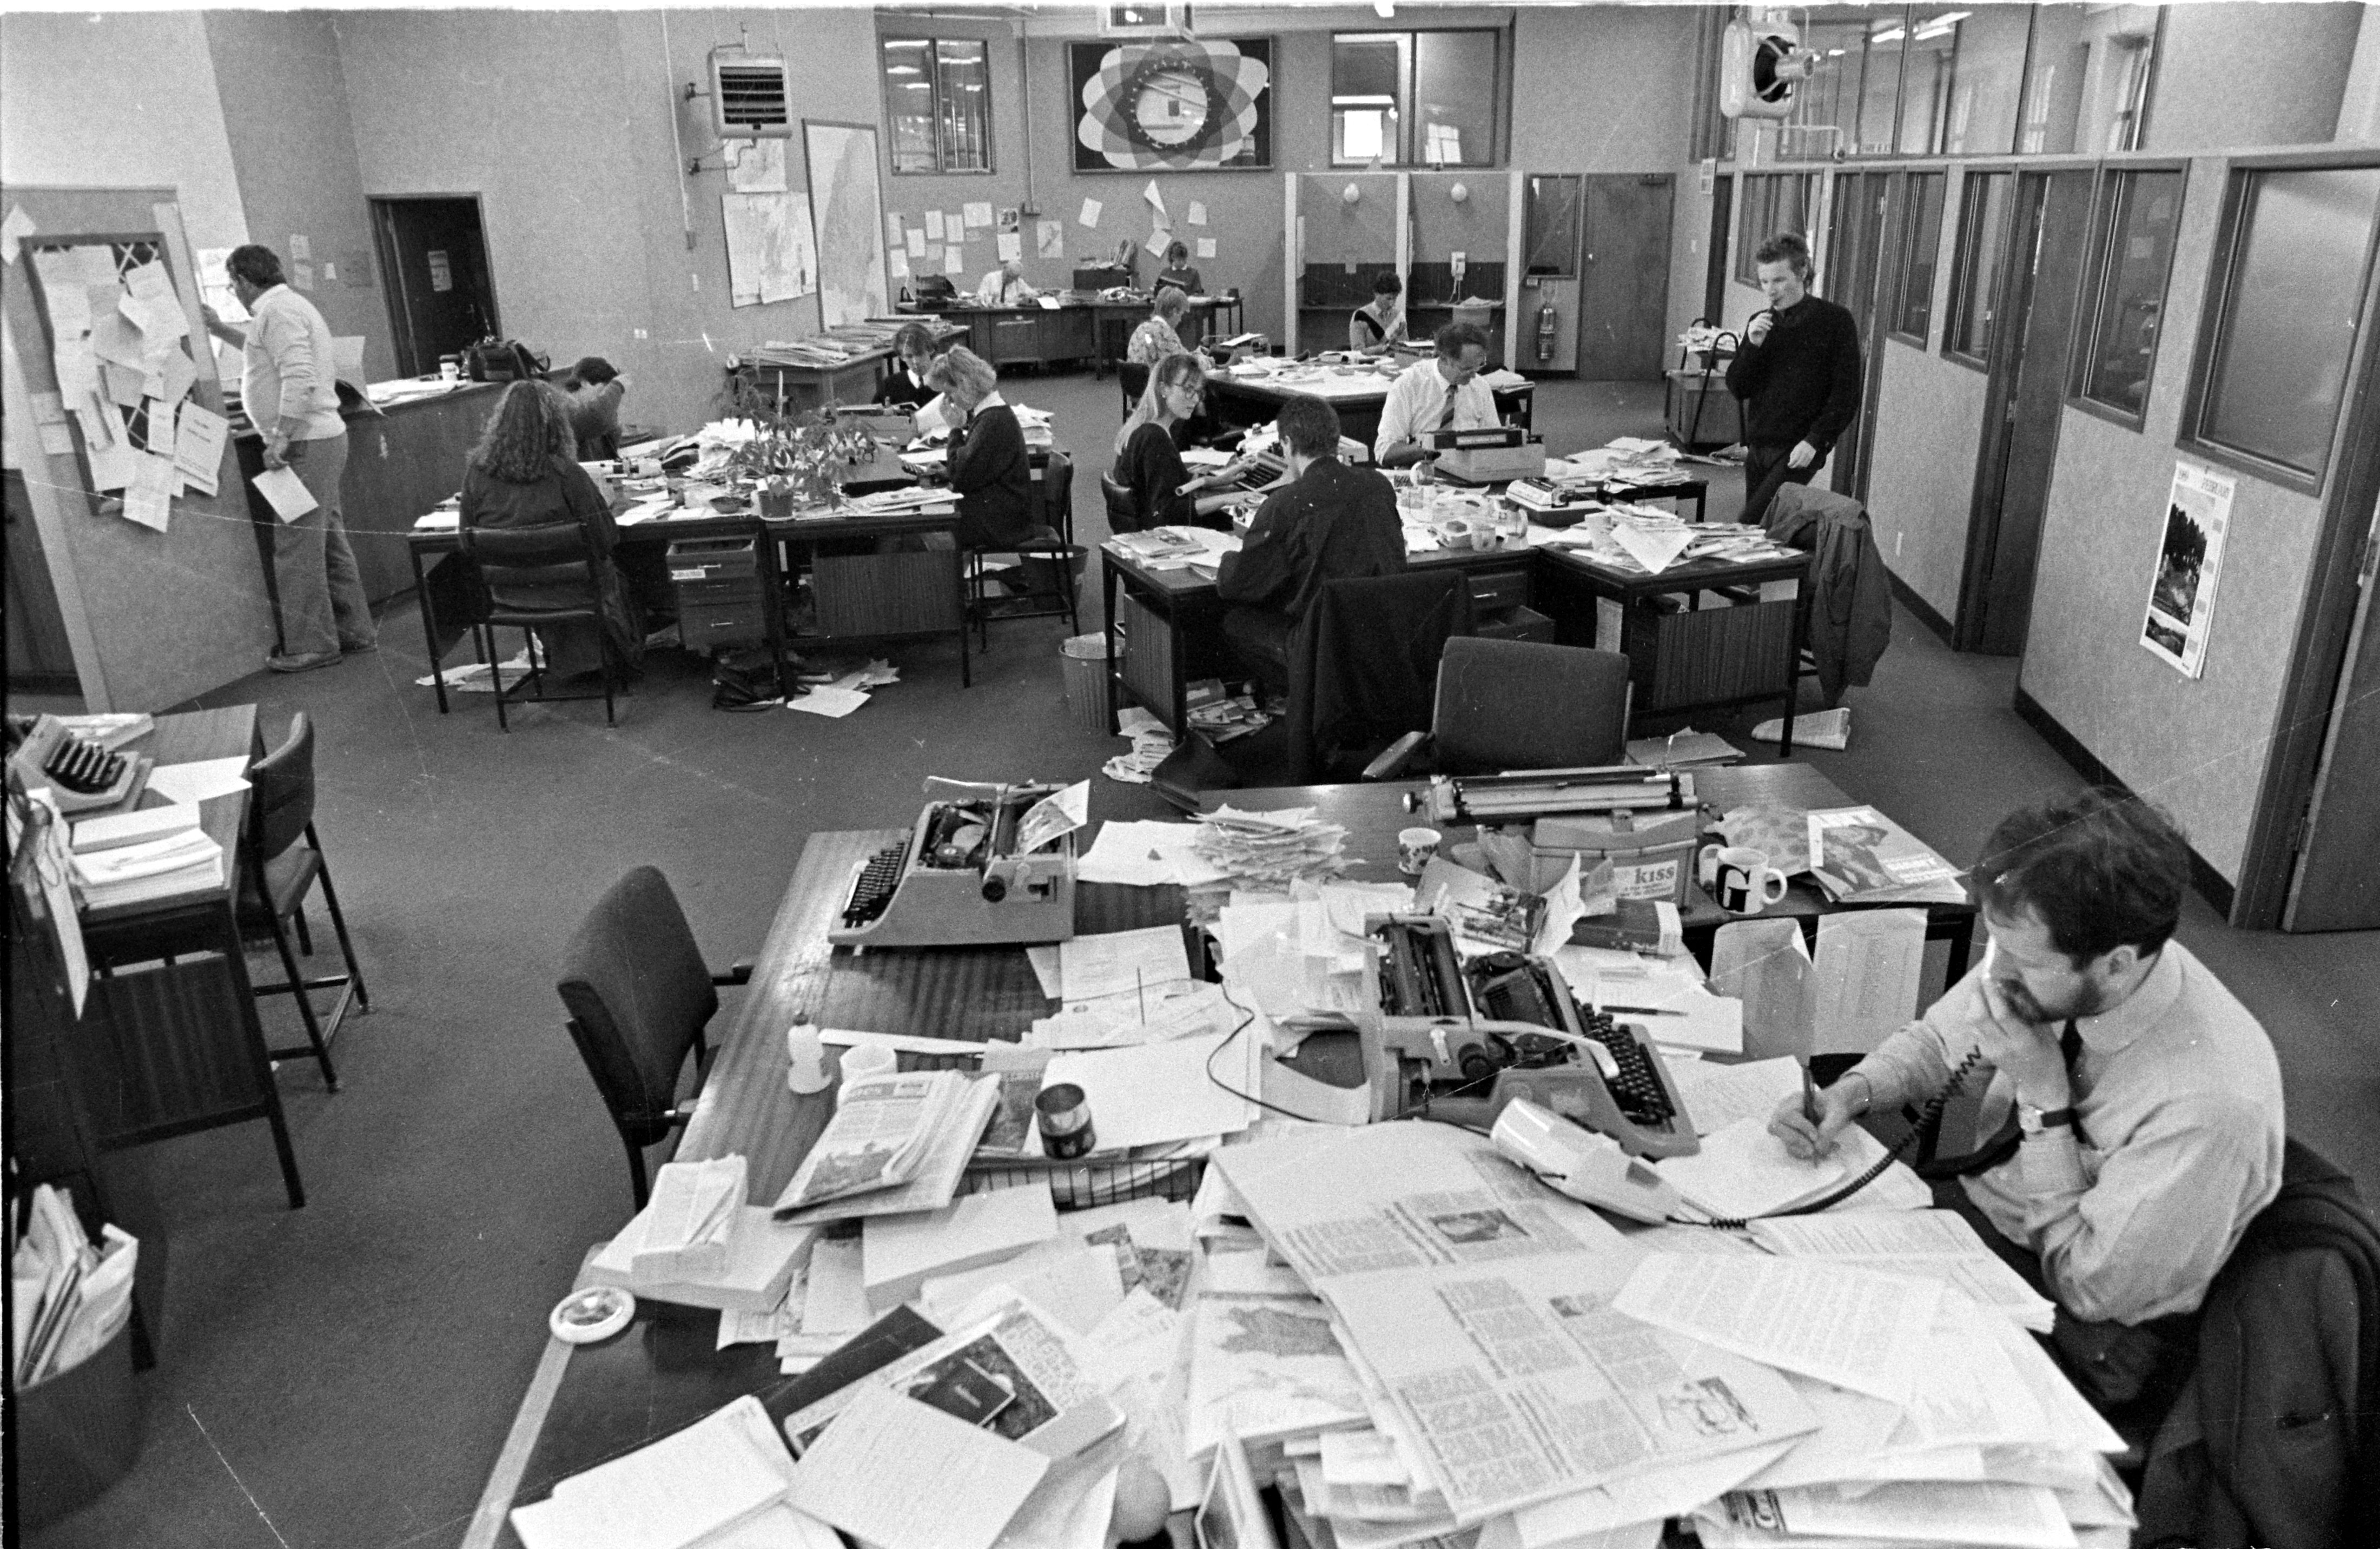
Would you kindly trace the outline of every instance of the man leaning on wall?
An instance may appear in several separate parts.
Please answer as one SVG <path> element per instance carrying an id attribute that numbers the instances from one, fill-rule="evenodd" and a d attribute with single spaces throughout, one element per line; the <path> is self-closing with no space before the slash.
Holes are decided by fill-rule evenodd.
<path id="1" fill-rule="evenodd" d="M 271 248 L 251 243 L 233 249 L 226 262 L 231 285 L 251 320 L 246 331 L 225 322 L 209 306 L 203 315 L 209 333 L 241 348 L 243 409 L 262 438 L 265 466 L 291 469 L 316 502 L 314 510 L 275 526 L 273 553 L 283 647 L 267 658 L 270 669 L 291 673 L 337 664 L 345 655 L 376 648 L 376 627 L 344 525 L 340 493 L 348 444 L 336 394 L 332 336 L 321 311 L 285 283 L 280 260 Z"/>

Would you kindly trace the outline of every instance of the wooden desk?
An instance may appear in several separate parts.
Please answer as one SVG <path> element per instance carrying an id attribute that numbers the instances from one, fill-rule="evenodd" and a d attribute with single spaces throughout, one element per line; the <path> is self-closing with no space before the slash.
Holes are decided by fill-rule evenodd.
<path id="1" fill-rule="evenodd" d="M 1476 608 L 1523 602 L 1551 617 L 1559 644 L 1618 649 L 1630 657 L 1635 713 L 1648 715 L 1779 699 L 1784 720 L 1779 756 L 1791 754 L 1791 708 L 1807 615 L 1811 555 L 1799 553 L 1742 564 L 1705 561 L 1671 566 L 1657 575 L 1603 565 L 1573 551 L 1543 546 L 1527 550 L 1431 551 L 1410 557 L 1412 568 L 1457 567 L 1469 573 Z M 1222 610 L 1212 581 L 1185 569 L 1156 571 L 1110 544 L 1100 548 L 1111 731 L 1125 691 L 1174 729 L 1186 723 L 1186 684 L 1196 676 L 1236 672 L 1215 627 Z M 1684 593 L 1696 600 L 1713 587 L 1757 587 L 1771 580 L 1795 583 L 1793 599 L 1653 615 L 1637 608 L 1645 599 Z M 1120 618 L 1127 623 L 1129 654 L 1119 656 L 1114 636 Z M 1619 622 L 1607 643 L 1606 616 L 1616 610 Z"/>
<path id="2" fill-rule="evenodd" d="M 1321 381 L 1241 376 L 1227 370 L 1211 373 L 1207 380 L 1208 411 L 1226 428 L 1269 424 L 1291 397 L 1300 395 L 1323 396 L 1339 414 L 1342 434 L 1369 446 L 1377 440 L 1381 413 L 1393 376 L 1378 373 L 1330 373 Z M 1525 382 L 1492 391 L 1499 415 L 1502 422 L 1531 428 L 1536 382 Z"/>
<path id="3" fill-rule="evenodd" d="M 258 1013 L 233 903 L 248 796 L 245 791 L 208 800 L 201 807 L 201 827 L 224 850 L 226 885 L 170 899 L 82 912 L 82 930 L 93 974 L 91 994 L 68 1061 L 103 1149 L 116 1149 L 262 1118 L 270 1126 L 291 1205 L 306 1202 Z M 129 748 L 165 765 L 262 754 L 255 706 L 157 716 L 154 730 Z"/>
<path id="4" fill-rule="evenodd" d="M 1100 304 L 1075 302 L 1047 309 L 1035 303 L 1018 307 L 986 307 L 970 302 L 929 312 L 919 311 L 917 318 L 937 318 L 963 325 L 968 333 L 965 344 L 992 365 L 1046 364 L 1098 358 L 1098 317 Z"/>

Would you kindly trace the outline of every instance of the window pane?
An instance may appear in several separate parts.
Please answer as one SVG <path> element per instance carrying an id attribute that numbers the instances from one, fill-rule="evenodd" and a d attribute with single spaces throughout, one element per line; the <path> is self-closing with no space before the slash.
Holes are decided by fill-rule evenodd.
<path id="1" fill-rule="evenodd" d="M 1906 223 L 1903 228 L 1903 260 L 1898 306 L 1893 324 L 1895 331 L 1925 340 L 1929 330 L 1947 175 L 1937 173 L 1912 174 L 1905 198 Z"/>
<path id="2" fill-rule="evenodd" d="M 2147 100 L 2156 15 L 2155 6 L 2134 5 L 2099 7 L 2048 4 L 2035 8 L 2031 61 L 2025 83 L 2018 150 L 2027 153 L 2094 152 L 2136 147 Z"/>
<path id="3" fill-rule="evenodd" d="M 935 172 L 939 168 L 935 143 L 931 43 L 924 40 L 885 40 L 882 44 L 886 112 L 891 129 L 892 166 L 895 172 Z"/>
<path id="4" fill-rule="evenodd" d="M 2240 211 L 2240 231 L 2200 426 L 2204 439 L 2317 476 L 2322 472 L 2340 404 L 2375 208 L 2380 208 L 2380 167 L 2252 173 Z"/>
<path id="5" fill-rule="evenodd" d="M 1403 97 L 1408 34 L 1337 34 L 1332 39 L 1332 158 L 1335 164 L 1360 163 L 1377 160 L 1385 165 L 1399 164 L 1400 106 Z"/>
<path id="6" fill-rule="evenodd" d="M 1415 128 L 1411 159 L 1428 165 L 1493 165 L 1496 160 L 1498 33 L 1491 31 L 1427 31 L 1415 34 L 1415 81 L 1411 117 Z"/>
<path id="7" fill-rule="evenodd" d="M 1780 136 L 1779 156 L 1817 159 L 1828 157 L 1838 147 L 1849 149 L 1856 140 L 1860 83 L 1866 24 L 1863 19 L 1816 19 L 1845 8 L 1827 7 L 1803 30 L 1803 43 L 1819 56 L 1812 78 L 1797 89 L 1788 125 L 1804 131 L 1829 125 L 1840 131 L 1839 137 L 1809 132 Z"/>
<path id="8" fill-rule="evenodd" d="M 1950 351 L 1988 364 L 1991 357 L 1998 283 L 2014 182 L 2013 173 L 1972 174 L 1967 181 L 1961 238 L 1961 251 L 1953 314 L 1946 345 Z"/>
<path id="9" fill-rule="evenodd" d="M 1854 154 L 1890 154 L 1894 146 L 1895 115 L 1901 72 L 1901 57 L 1907 37 L 1907 28 L 1900 14 L 1889 14 L 1868 23 L 1861 78 L 1859 119 Z"/>
<path id="10" fill-rule="evenodd" d="M 1903 154 L 1928 155 L 1940 153 L 1947 138 L 1965 12 L 1947 11 L 1934 15 L 1913 12 L 1908 42 L 1897 148 Z"/>
<path id="11" fill-rule="evenodd" d="M 2013 151 L 2021 86 L 2033 7 L 2018 5 L 1982 5 L 1957 25 L 1957 51 L 1947 130 L 1940 151 L 1949 154 L 2001 154 Z M 1925 32 L 1927 24 L 1921 19 L 1919 32 Z"/>
<path id="12" fill-rule="evenodd" d="M 1575 273 L 1579 248 L 1578 228 L 1583 183 L 1575 176 L 1533 175 L 1527 179 L 1525 218 L 1526 275 L 1570 275 Z"/>
<path id="13" fill-rule="evenodd" d="M 2115 174 L 2107 236 L 2105 243 L 2082 391 L 2084 396 L 2130 414 L 2143 413 L 2159 333 L 2184 179 L 2179 171 Z"/>
<path id="14" fill-rule="evenodd" d="M 941 169 L 946 172 L 990 172 L 989 78 L 986 43 L 971 41 L 941 41 L 936 45 L 938 56 Z"/>

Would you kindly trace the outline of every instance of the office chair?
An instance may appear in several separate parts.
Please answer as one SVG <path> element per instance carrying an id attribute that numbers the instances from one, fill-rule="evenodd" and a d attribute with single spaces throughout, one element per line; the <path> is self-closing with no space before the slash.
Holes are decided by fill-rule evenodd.
<path id="1" fill-rule="evenodd" d="M 255 996 L 293 995 L 309 1036 L 307 1047 L 266 1049 L 272 1059 L 313 1057 L 330 1091 L 339 1087 L 329 1049 L 351 1002 L 368 1014 L 370 1006 L 313 819 L 315 800 L 314 732 L 308 716 L 294 714 L 285 738 L 250 769 L 251 793 L 241 846 L 237 919 L 244 940 L 270 935 L 287 975 L 283 983 L 252 986 Z M 299 952 L 310 957 L 313 949 L 303 908 L 307 898 L 318 879 L 346 966 L 345 974 L 304 978 L 290 944 L 293 927 Z M 341 990 L 326 1022 L 318 1017 L 310 994 L 322 989 Z"/>
<path id="2" fill-rule="evenodd" d="M 1466 636 L 1448 641 L 1438 672 L 1431 731 L 1402 736 L 1363 771 L 1366 780 L 1398 779 L 1423 769 L 1442 774 L 1478 774 L 1611 765 L 1624 760 L 1632 693 L 1629 659 L 1623 653 L 1521 641 Z"/>
<path id="3" fill-rule="evenodd" d="M 1326 582 L 1292 638 L 1290 649 L 1288 733 L 1291 782 L 1302 784 L 1353 778 L 1390 742 L 1428 724 L 1440 660 L 1451 638 L 1470 635 L 1473 599 L 1467 577 L 1456 570 L 1412 570 L 1398 575 Z"/>
<path id="4" fill-rule="evenodd" d="M 1099 478 L 1111 533 L 1118 535 L 1140 531 L 1142 527 L 1141 518 L 1134 494 L 1129 485 L 1119 482 L 1110 473 L 1102 472 Z"/>
<path id="5" fill-rule="evenodd" d="M 1117 365 L 1119 382 L 1123 399 L 1123 418 L 1128 419 L 1144 394 L 1151 368 L 1148 364 L 1120 360 Z"/>
<path id="6" fill-rule="evenodd" d="M 703 1029 L 719 1006 L 716 986 L 748 984 L 751 963 L 735 963 L 725 975 L 710 973 L 668 880 L 655 867 L 640 866 L 627 872 L 601 895 L 569 941 L 556 988 L 569 1014 L 567 1027 L 615 1123 L 629 1161 L 636 1208 L 642 1210 L 650 1195 L 644 1152 L 690 1118 L 692 1109 L 674 1106 L 678 1078 L 689 1049 L 695 1051 L 698 1080 L 709 1053 Z"/>
<path id="7" fill-rule="evenodd" d="M 1072 463 L 1063 453 L 1052 452 L 1045 464 L 1032 470 L 1038 525 L 1024 541 L 985 549 L 968 549 L 965 557 L 968 612 L 988 649 L 988 625 L 995 611 L 989 584 L 995 574 L 1014 583 L 1010 596 L 998 599 L 997 616 L 1004 619 L 1066 616 L 1072 634 L 1080 634 L 1076 586 L 1087 561 L 1087 550 L 1072 542 Z M 989 555 L 1014 553 L 1018 563 L 1013 566 L 990 564 Z"/>
<path id="8" fill-rule="evenodd" d="M 608 557 L 596 551 L 580 523 L 568 521 L 516 528 L 460 527 L 457 535 L 460 551 L 478 569 L 484 601 L 472 622 L 483 659 L 491 663 L 500 729 L 508 732 L 507 697 L 493 634 L 498 626 L 522 630 L 532 664 L 523 683 L 534 684 L 539 701 L 548 700 L 544 686 L 545 667 L 534 631 L 541 627 L 580 623 L 601 636 L 604 628 L 601 598 L 616 586 Z M 615 724 L 615 675 L 611 649 L 601 647 L 601 674 L 607 725 Z M 594 698 L 593 695 L 552 696 L 554 700 Z"/>

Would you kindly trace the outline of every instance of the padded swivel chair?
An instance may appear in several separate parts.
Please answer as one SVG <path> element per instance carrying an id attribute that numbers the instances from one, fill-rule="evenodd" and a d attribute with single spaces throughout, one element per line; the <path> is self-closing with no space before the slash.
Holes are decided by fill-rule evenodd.
<path id="1" fill-rule="evenodd" d="M 1128 418 L 1144 395 L 1151 368 L 1148 364 L 1128 361 L 1119 361 L 1117 369 L 1123 405 L 1123 418 Z"/>
<path id="2" fill-rule="evenodd" d="M 351 1002 L 368 1014 L 370 1007 L 315 826 L 314 732 L 308 716 L 294 714 L 285 739 L 254 766 L 249 774 L 251 793 L 242 841 L 237 913 L 242 937 L 250 940 L 270 935 L 285 972 L 283 983 L 252 986 L 257 997 L 285 994 L 293 996 L 309 1036 L 307 1047 L 266 1049 L 273 1059 L 313 1057 L 330 1091 L 337 1091 L 338 1083 L 329 1049 Z M 299 952 L 310 957 L 312 947 L 304 904 L 318 879 L 346 966 L 345 974 L 304 978 L 290 942 L 294 932 Z M 324 988 L 341 991 L 327 1019 L 319 1018 L 310 995 Z"/>
<path id="3" fill-rule="evenodd" d="M 1288 742 L 1293 784 L 1353 779 L 1389 744 L 1409 732 L 1426 729 L 1433 713 L 1433 695 L 1441 658 L 1451 639 L 1471 634 L 1473 600 L 1467 577 L 1458 571 L 1423 569 L 1386 576 L 1327 581 L 1291 639 Z"/>
<path id="4" fill-rule="evenodd" d="M 981 640 L 988 648 L 988 624 L 995 613 L 1002 619 L 1065 616 L 1072 634 L 1080 634 L 1076 585 L 1087 564 L 1087 550 L 1073 543 L 1072 462 L 1064 454 L 1054 452 L 1032 473 L 1038 526 L 1023 542 L 983 550 L 969 549 L 965 556 L 968 611 Z M 996 574 L 1011 583 L 1010 596 L 994 599 L 989 583 Z M 988 564 L 988 555 L 1014 553 L 1018 563 L 1012 566 Z"/>
<path id="5" fill-rule="evenodd" d="M 1129 485 L 1120 482 L 1110 473 L 1103 472 L 1099 477 L 1111 534 L 1119 535 L 1142 530 L 1141 518 L 1134 494 Z"/>
<path id="6" fill-rule="evenodd" d="M 1457 775 L 1613 765 L 1624 759 L 1631 700 L 1630 660 L 1623 653 L 1505 639 L 1468 637 L 1449 640 L 1439 665 L 1430 732 L 1408 732 L 1364 770 L 1365 779 L 1400 779 L 1420 768 Z"/>
<path id="7" fill-rule="evenodd" d="M 675 1104 L 677 1083 L 688 1051 L 694 1051 L 698 1073 L 709 1055 L 703 1030 L 719 1006 L 716 986 L 748 984 L 752 965 L 739 962 L 723 975 L 710 973 L 667 879 L 652 866 L 632 868 L 606 890 L 571 938 L 556 988 L 569 1014 L 568 1029 L 614 1121 L 629 1160 L 636 1207 L 641 1211 L 650 1194 L 644 1153 L 692 1116 Z"/>
<path id="8" fill-rule="evenodd" d="M 603 628 L 601 599 L 615 585 L 608 558 L 595 551 L 580 523 L 571 521 L 515 528 L 461 527 L 458 547 L 479 572 L 484 601 L 472 623 L 483 660 L 491 662 L 500 729 L 508 732 L 507 696 L 495 647 L 496 627 L 522 629 L 532 664 L 527 677 L 513 687 L 534 684 L 538 700 L 546 700 L 543 666 L 534 632 L 539 627 L 582 622 L 600 635 Z M 614 672 L 611 649 L 602 649 L 601 691 L 608 725 L 615 724 Z M 552 696 L 554 699 L 591 699 L 593 695 Z"/>

